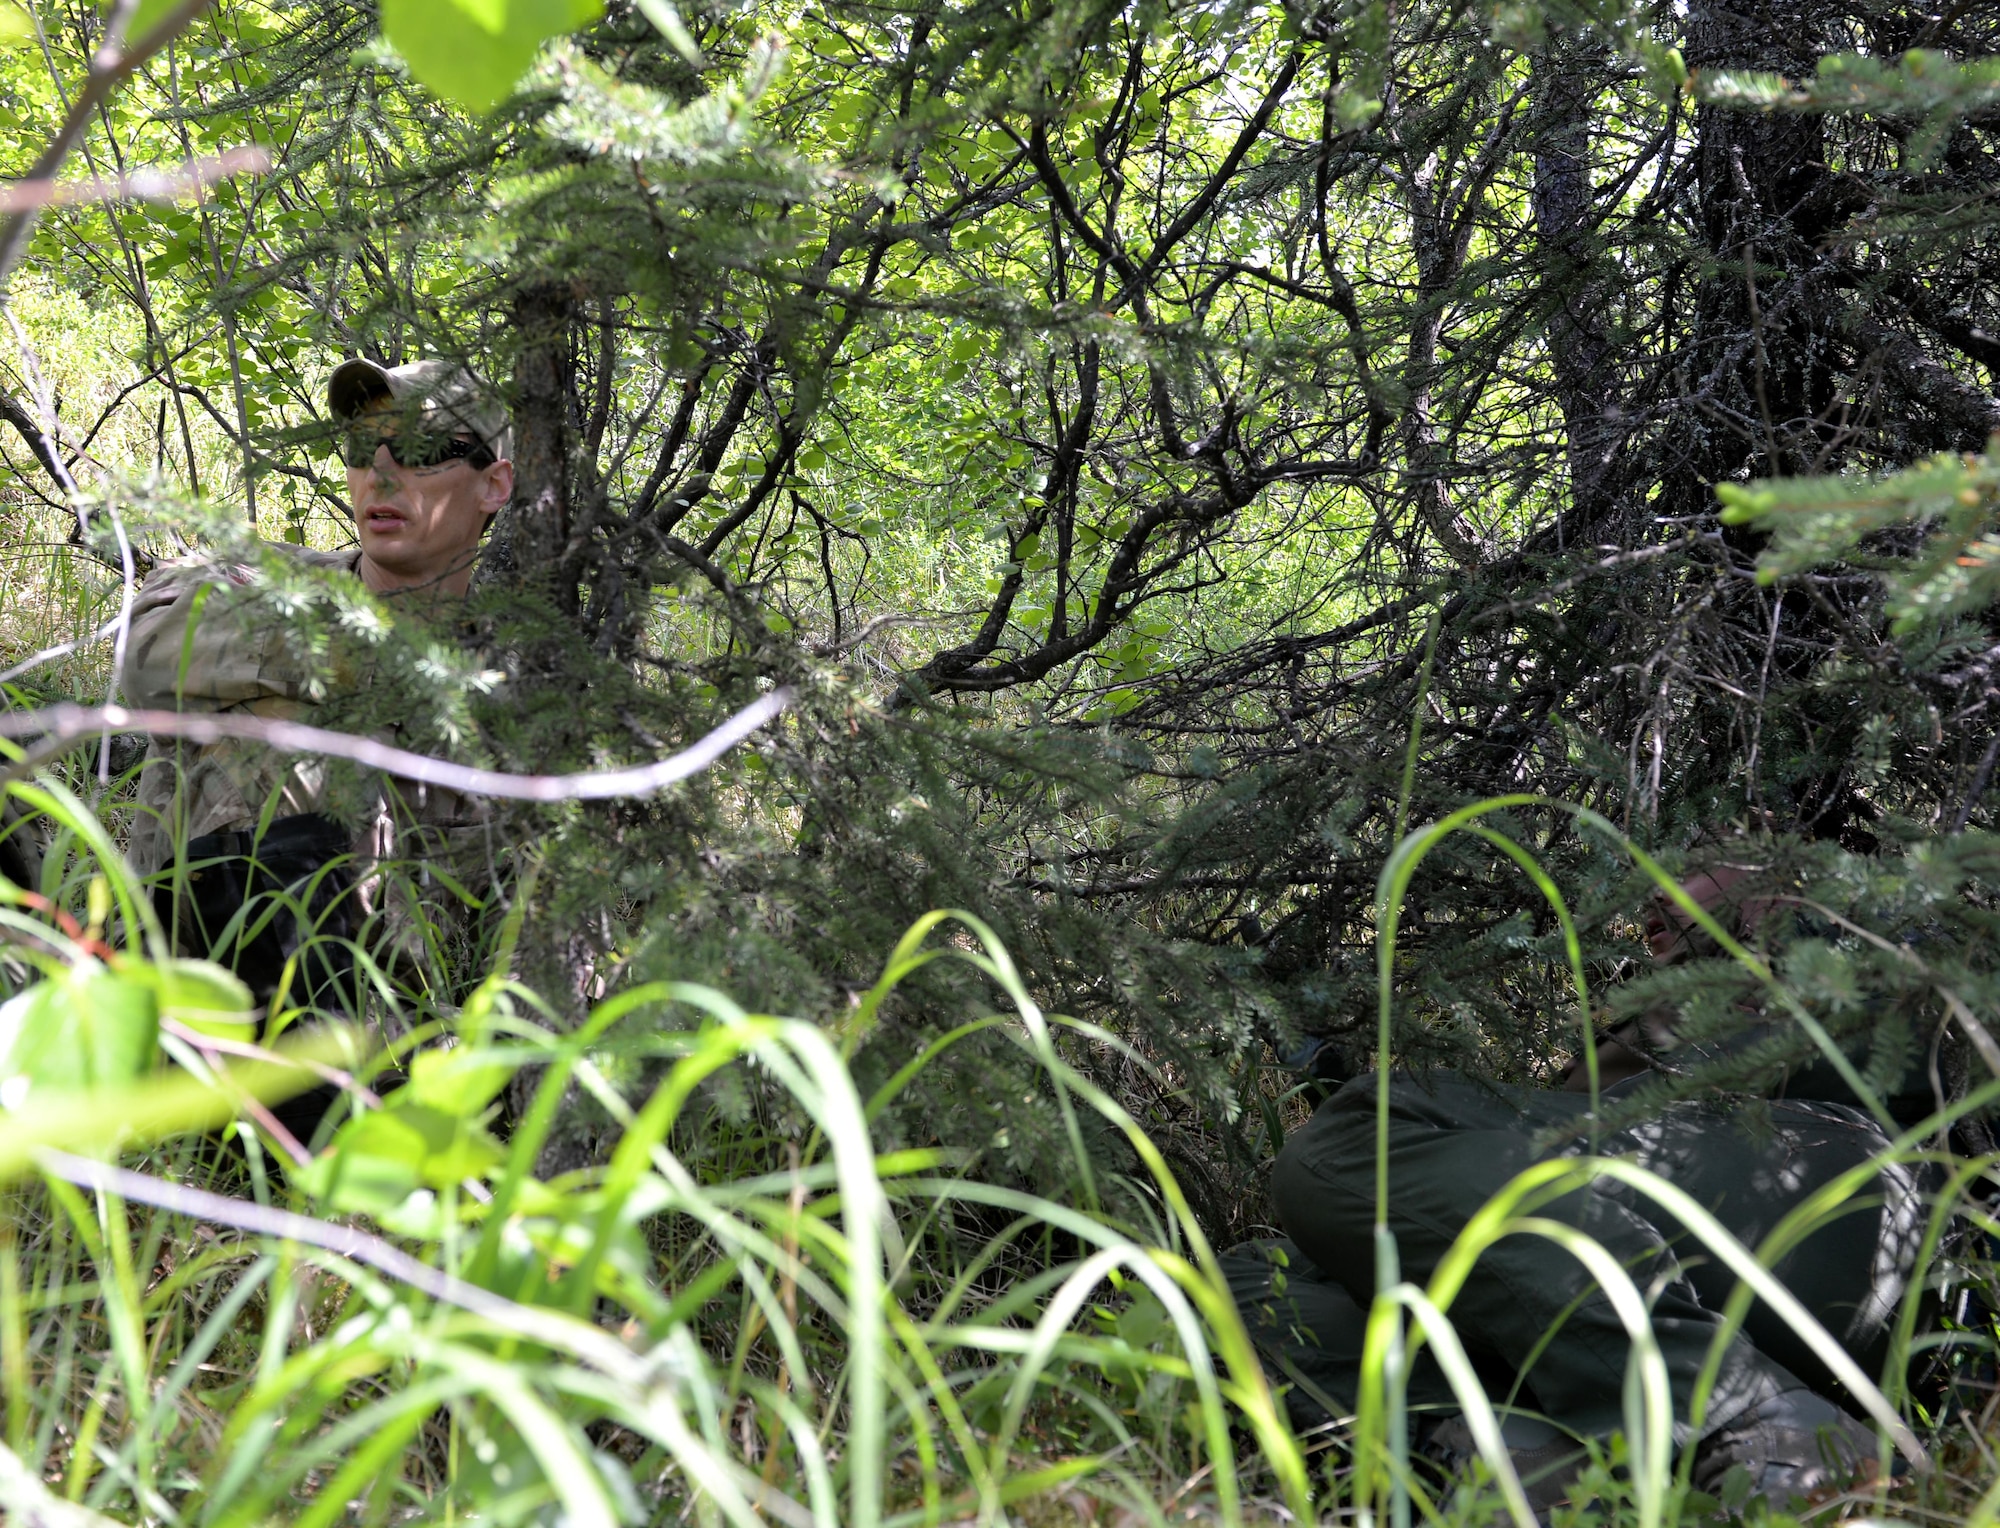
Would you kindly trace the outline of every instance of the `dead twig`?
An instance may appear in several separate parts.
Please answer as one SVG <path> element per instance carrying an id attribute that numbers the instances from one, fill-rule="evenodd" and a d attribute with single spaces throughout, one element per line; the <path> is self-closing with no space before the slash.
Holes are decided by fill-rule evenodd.
<path id="1" fill-rule="evenodd" d="M 192 161 L 174 170 L 138 170 L 129 174 L 58 183 L 47 179 L 26 180 L 0 186 L 0 214 L 115 200 L 173 201 L 190 192 L 198 192 L 217 181 L 240 174 L 263 174 L 273 167 L 269 154 L 262 147 L 248 146 Z"/>
<path id="2" fill-rule="evenodd" d="M 23 776 L 60 755 L 79 740 L 112 730 L 173 737 L 203 745 L 229 740 L 257 742 L 281 751 L 339 758 L 401 778 L 466 794 L 529 801 L 600 800 L 647 795 L 706 770 L 737 744 L 780 715 L 796 700 L 796 691 L 783 686 L 760 698 L 686 749 L 654 763 L 620 769 L 560 775 L 521 774 L 464 766 L 356 736 L 292 722 L 231 713 L 183 713 L 153 710 L 135 711 L 119 706 L 85 707 L 68 704 L 0 716 L 0 736 L 39 738 L 38 745 L 0 773 L 0 783 Z"/>

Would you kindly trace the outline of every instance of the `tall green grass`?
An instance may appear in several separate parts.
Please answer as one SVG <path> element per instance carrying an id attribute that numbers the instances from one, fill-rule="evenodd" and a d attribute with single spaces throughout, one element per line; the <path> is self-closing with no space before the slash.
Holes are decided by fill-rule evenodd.
<path id="1" fill-rule="evenodd" d="M 1765 1268 L 1866 1183 L 1859 1172 L 1801 1206 L 1760 1248 L 1748 1249 L 1661 1179 L 1616 1159 L 1562 1159 L 1530 1169 L 1473 1221 L 1425 1287 L 1401 1279 L 1386 1230 L 1359 1409 L 1327 1438 L 1296 1439 L 1229 1298 L 1209 1243 L 1160 1152 L 1076 1059 L 1118 1038 L 1040 1009 L 1006 951 L 975 916 L 937 912 L 911 929 L 840 1033 L 744 1009 L 710 988 L 658 983 L 616 993 L 569 1031 L 499 962 L 459 1012 L 419 1014 L 399 1048 L 412 1083 L 344 1126 L 309 1167 L 276 1159 L 237 1118 L 244 1095 L 268 1097 L 315 1075 L 216 1049 L 168 1018 L 169 1070 L 25 1105 L 0 1118 L 0 1171 L 13 1185 L 0 1239 L 0 1507 L 26 1521 L 225 1525 L 427 1521 L 912 1525 L 1051 1521 L 1099 1511 L 1132 1520 L 1470 1522 L 1499 1507 L 1524 1528 L 1534 1520 L 1449 1314 L 1482 1249 L 1507 1234 L 1552 1236 L 1593 1270 L 1632 1337 L 1626 1429 L 1592 1477 L 1592 1516 L 1653 1528 L 1711 1508 L 1691 1497 L 1644 1294 L 1597 1244 L 1535 1212 L 1597 1176 L 1614 1176 L 1666 1206 L 1742 1279 L 1730 1324 L 1761 1297 L 1813 1342 L 1907 1457 L 1926 1459 L 1890 1377 L 1863 1375 Z M 1082 1187 L 1075 1203 L 1051 1201 L 944 1148 L 882 1149 L 874 1125 L 896 1094 L 957 1042 L 992 1030 L 1022 1048 L 1068 1121 Z M 43 889 L 95 924 L 122 921 L 130 966 L 170 959 L 102 824 L 55 776 L 6 787 L 59 824 L 59 862 Z M 970 962 L 996 996 L 863 1097 L 847 1064 L 898 983 L 936 959 Z M 1582 1012 L 1589 1011 L 1579 947 L 1562 894 L 1526 851 L 1483 819 L 1529 798 L 1499 798 L 1412 832 L 1383 871 L 1379 927 L 1384 1055 L 1389 1055 L 1397 920 L 1424 854 L 1453 831 L 1476 831 L 1530 875 L 1567 931 Z M 1452 1379 L 1486 1464 L 1481 1483 L 1441 1495 L 1413 1466 L 1403 1393 L 1412 1357 L 1427 1343 Z M 535 1169 L 566 1100 L 580 1088 L 616 1125 L 600 1166 L 545 1179 Z M 1124 1138 L 1145 1224 L 1114 1216 L 1078 1120 L 1093 1112 Z M 20 904 L 3 914 L 15 937 L 38 939 L 45 981 L 104 961 Z M 324 1030 L 292 1049 L 365 1078 L 386 1059 Z M 1635 848 L 1634 858 L 1737 959 L 1756 963 Z M 1982 1526 L 2000 1510 L 1983 1481 L 1967 1501 Z M 509 1086 L 526 1104 L 503 1133 L 494 1114 Z M 2000 1093 L 1996 1081 L 1955 1106 L 1974 1109 Z M 1993 1164 L 1956 1162 L 1957 1188 Z M 730 1079 L 749 1109 L 718 1104 Z"/>
<path id="2" fill-rule="evenodd" d="M 602 1003 L 576 1032 L 558 1033 L 536 997 L 496 972 L 452 1021 L 450 1046 L 414 1052 L 409 1086 L 340 1131 L 311 1169 L 281 1165 L 240 1125 L 231 1151 L 175 1132 L 229 1116 L 232 1097 L 191 1076 L 61 1097 L 61 1118 L 33 1106 L 0 1121 L 0 1159 L 19 1173 L 0 1288 L 11 1466 L 0 1502 L 33 1511 L 37 1481 L 94 1512 L 179 1523 L 386 1521 L 420 1501 L 425 1515 L 633 1522 L 678 1504 L 707 1519 L 866 1524 L 1000 1518 L 1016 1503 L 1078 1480 L 1148 1514 L 1157 1478 L 1179 1471 L 1228 1518 L 1243 1512 L 1232 1426 L 1251 1429 L 1282 1494 L 1304 1511 L 1306 1476 L 1200 1232 L 1170 1173 L 1126 1114 L 1074 1070 L 991 931 L 966 917 L 967 946 L 924 947 L 937 918 L 911 932 L 856 1015 L 853 1045 L 894 985 L 930 959 L 971 960 L 1012 1005 L 956 1032 L 999 1028 L 1039 1060 L 1067 1110 L 1096 1109 L 1125 1131 L 1161 1212 L 1148 1232 L 979 1177 L 944 1150 L 878 1152 L 870 1127 L 913 1068 L 861 1098 L 834 1037 L 799 1021 L 746 1013 L 719 992 L 682 985 L 640 986 Z M 543 1182 L 533 1169 L 572 1084 L 585 1088 L 621 1128 L 604 1166 Z M 75 800 L 48 781 L 8 788 L 60 817 L 117 885 L 115 850 Z M 718 1074 L 748 1069 L 765 1095 L 767 1127 L 724 1126 L 704 1098 Z M 525 1071 L 532 1099 L 504 1144 L 485 1128 L 502 1088 Z M 164 960 L 146 901 L 122 888 L 129 948 Z M 208 1057 L 207 1075 L 273 1092 L 271 1068 L 253 1077 Z M 124 1170 L 59 1148 L 116 1146 L 138 1166 Z M 1057 1415 L 1073 1441 L 1049 1454 Z M 364 1210 L 394 1241 L 355 1226 Z"/>

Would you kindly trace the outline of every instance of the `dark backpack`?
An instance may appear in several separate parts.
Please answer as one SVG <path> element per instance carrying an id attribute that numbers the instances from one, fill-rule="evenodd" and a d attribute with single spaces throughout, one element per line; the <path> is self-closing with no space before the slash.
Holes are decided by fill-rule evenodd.
<path id="1" fill-rule="evenodd" d="M 358 927 L 352 875 L 346 864 L 352 850 L 350 832 L 321 814 L 300 814 L 274 819 L 262 833 L 232 829 L 190 839 L 181 860 L 181 873 L 155 890 L 155 906 L 184 947 L 206 954 L 238 974 L 261 1004 L 275 997 L 288 960 L 301 956 L 286 1001 L 359 1016 L 352 942 Z"/>

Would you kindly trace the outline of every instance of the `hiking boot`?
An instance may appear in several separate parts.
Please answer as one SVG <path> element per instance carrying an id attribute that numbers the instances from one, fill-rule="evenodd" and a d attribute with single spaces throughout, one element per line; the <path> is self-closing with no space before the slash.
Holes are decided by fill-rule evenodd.
<path id="1" fill-rule="evenodd" d="M 1550 1508 L 1562 1503 L 1590 1457 L 1585 1446 L 1547 1421 L 1509 1412 L 1500 1417 L 1501 1437 L 1530 1506 L 1544 1521 Z M 1465 1417 L 1456 1414 L 1437 1425 L 1423 1444 L 1421 1452 L 1449 1475 L 1465 1475 L 1475 1459 L 1482 1458 Z"/>
<path id="2" fill-rule="evenodd" d="M 1701 1440 L 1691 1478 L 1696 1489 L 1723 1500 L 1726 1475 L 1740 1465 L 1749 1475 L 1750 1495 L 1760 1495 L 1779 1505 L 1793 1498 L 1822 1499 L 1876 1478 L 1879 1444 L 1873 1431 L 1815 1392 L 1801 1387 L 1779 1393 Z"/>

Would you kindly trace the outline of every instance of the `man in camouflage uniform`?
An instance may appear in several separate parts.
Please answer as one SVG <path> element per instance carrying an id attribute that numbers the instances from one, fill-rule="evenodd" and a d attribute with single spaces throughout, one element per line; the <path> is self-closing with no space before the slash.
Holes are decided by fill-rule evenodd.
<path id="1" fill-rule="evenodd" d="M 1871 1376 L 1880 1374 L 1910 1281 L 1927 1209 L 1925 1172 L 1883 1160 L 1890 1136 L 1819 1064 L 1792 1075 L 1781 1097 L 1749 1106 L 1705 1099 L 1667 1105 L 1643 1123 L 1591 1140 L 1589 1084 L 1575 1067 L 1562 1089 L 1509 1088 L 1447 1073 L 1392 1075 L 1388 1111 L 1389 1216 L 1405 1278 L 1423 1286 L 1470 1218 L 1527 1166 L 1550 1157 L 1595 1154 L 1631 1159 L 1678 1186 L 1753 1250 L 1786 1213 L 1846 1170 L 1873 1161 L 1877 1182 L 1775 1264 L 1773 1271 Z M 1650 1296 L 1653 1326 L 1674 1392 L 1678 1442 L 1696 1446 L 1696 1485 L 1715 1491 L 1732 1465 L 1747 1469 L 1751 1488 L 1775 1499 L 1823 1492 L 1869 1472 L 1877 1455 L 1873 1433 L 1835 1402 L 1849 1399 L 1809 1345 L 1761 1301 L 1726 1347 L 1698 1438 L 1688 1429 L 1689 1402 L 1736 1279 L 1652 1199 L 1603 1178 L 1534 1212 L 1597 1239 Z M 1377 1076 L 1348 1079 L 1286 1143 L 1273 1168 L 1272 1193 L 1286 1237 L 1239 1246 L 1222 1260 L 1240 1310 L 1302 1425 L 1351 1410 L 1359 1388 L 1367 1307 L 1373 1297 Z M 1630 1341 L 1609 1302 L 1574 1256 L 1543 1235 L 1513 1234 L 1485 1251 L 1448 1314 L 1492 1398 L 1514 1398 L 1504 1435 L 1537 1509 L 1560 1502 L 1583 1457 L 1576 1441 L 1620 1430 Z M 1430 1453 L 1451 1463 L 1471 1454 L 1453 1390 L 1426 1350 L 1412 1372 L 1408 1395 Z M 1617 1098 L 1644 1077 L 1673 1037 L 1629 1026 L 1600 1044 L 1602 1097 Z M 1722 867 L 1689 883 L 1692 896 L 1746 937 L 1769 903 L 1730 906 L 1742 871 Z M 1654 957 L 1664 964 L 1687 958 L 1704 941 L 1678 907 L 1658 905 L 1648 923 Z M 1920 1118 L 1930 1111 L 1928 1088 L 1889 1101 L 1892 1113 Z"/>
<path id="2" fill-rule="evenodd" d="M 457 879 L 478 882 L 490 857 L 482 804 L 447 791 L 380 782 L 370 811 L 333 823 L 324 766 L 241 741 L 196 746 L 155 738 L 140 774 L 128 856 L 141 876 L 173 871 L 167 903 L 187 944 L 191 917 L 212 940 L 217 910 L 202 912 L 189 884 L 218 871 L 225 901 L 272 890 L 307 896 L 315 917 L 328 912 L 333 892 L 345 893 L 346 871 L 319 868 L 348 857 L 364 871 L 392 860 L 451 859 Z M 482 536 L 512 493 L 511 436 L 504 407 L 463 368 L 436 359 L 390 368 L 359 358 L 338 365 L 327 384 L 328 411 L 340 426 L 358 545 L 340 552 L 277 548 L 309 567 L 355 576 L 391 606 L 434 616 L 468 592 Z M 284 625 L 256 600 L 256 570 L 191 560 L 156 569 L 137 602 L 120 683 L 126 703 L 136 708 L 232 711 L 273 718 L 298 718 L 306 709 L 313 670 Z M 263 998 L 289 951 L 269 941 L 258 959 L 241 944 L 226 954 Z M 359 897 L 365 909 L 380 899 L 365 882 Z"/>

